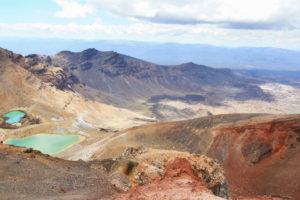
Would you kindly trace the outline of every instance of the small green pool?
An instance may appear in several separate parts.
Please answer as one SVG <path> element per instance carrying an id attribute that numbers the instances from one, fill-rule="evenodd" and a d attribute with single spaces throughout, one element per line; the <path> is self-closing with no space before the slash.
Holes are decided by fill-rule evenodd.
<path id="1" fill-rule="evenodd" d="M 16 111 L 12 111 L 7 113 L 1 116 L 8 118 L 5 122 L 5 123 L 10 124 L 17 123 L 21 121 L 21 120 L 25 115 L 25 113 L 21 111 L 15 110 Z"/>
<path id="2" fill-rule="evenodd" d="M 76 135 L 66 135 L 46 134 L 38 134 L 26 138 L 20 139 L 10 139 L 5 142 L 7 144 L 24 147 L 31 148 L 38 150 L 45 154 L 54 154 L 59 152 L 65 149 L 73 144 L 77 143 L 80 141 L 80 137 Z"/>

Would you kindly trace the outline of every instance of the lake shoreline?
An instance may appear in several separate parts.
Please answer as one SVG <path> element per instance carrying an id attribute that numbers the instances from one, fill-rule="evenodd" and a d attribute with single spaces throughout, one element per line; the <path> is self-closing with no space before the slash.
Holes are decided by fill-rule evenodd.
<path id="1" fill-rule="evenodd" d="M 62 152 L 72 147 L 76 144 L 78 144 L 84 141 L 86 138 L 85 136 L 79 135 L 75 134 L 77 135 L 61 134 L 53 134 L 45 133 L 41 133 L 39 134 L 33 134 L 33 135 L 20 138 L 8 138 L 3 141 L 3 144 L 16 146 L 28 148 L 34 148 L 32 149 L 40 151 L 44 154 L 48 154 L 53 156 L 54 155 Z M 43 150 L 36 148 L 32 147 L 28 147 L 19 145 L 12 144 L 8 144 L 9 141 L 14 140 L 22 140 L 32 137 L 38 137 L 42 135 L 53 136 L 74 136 L 78 137 L 78 141 L 73 142 L 69 145 L 61 150 L 58 151 L 53 153 L 44 153 L 42 152 Z"/>

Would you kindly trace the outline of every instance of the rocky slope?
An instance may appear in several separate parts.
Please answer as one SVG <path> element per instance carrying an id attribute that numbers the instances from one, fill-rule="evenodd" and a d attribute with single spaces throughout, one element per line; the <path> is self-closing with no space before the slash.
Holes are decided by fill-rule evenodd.
<path id="1" fill-rule="evenodd" d="M 95 49 L 88 49 L 78 53 L 63 51 L 52 57 L 53 63 L 73 73 L 83 83 L 100 91 L 116 95 L 133 97 L 132 99 L 139 97 L 143 99 L 153 96 L 165 93 L 175 94 L 180 95 L 178 92 L 193 93 L 199 93 L 203 92 L 207 98 L 217 94 L 212 90 L 208 95 L 207 87 L 215 88 L 220 90 L 226 88 L 232 90 L 229 97 L 241 99 L 258 99 L 271 100 L 270 96 L 262 92 L 259 88 L 252 84 L 259 83 L 253 79 L 243 79 L 233 74 L 229 69 L 215 69 L 199 65 L 192 63 L 188 63 L 176 66 L 161 66 L 140 60 L 113 52 L 102 52 Z"/>
<path id="2" fill-rule="evenodd" d="M 96 162 L 89 162 L 89 163 L 77 161 L 78 162 L 63 160 L 51 157 L 29 149 L 11 147 L 9 146 L 0 144 L 0 195 L 2 200 L 17 199 L 26 199 L 30 200 L 45 199 L 63 199 L 67 200 L 98 199 L 111 199 L 119 193 L 121 192 L 108 181 L 107 177 L 100 164 Z"/>
<path id="3" fill-rule="evenodd" d="M 115 198 L 115 200 L 121 200 L 130 199 L 135 200 L 139 199 L 150 200 L 167 200 L 171 199 L 178 200 L 184 199 L 207 200 L 226 200 L 223 198 L 213 195 L 212 191 L 207 188 L 207 184 L 199 177 L 195 176 L 194 171 L 191 167 L 190 163 L 184 158 L 177 158 L 174 160 L 169 162 L 166 167 L 166 171 L 164 175 L 161 179 L 156 179 L 149 184 L 141 186 L 136 186 L 130 189 L 127 193 Z M 240 197 L 236 200 L 280 200 L 281 198 L 257 196 L 255 197 Z"/>
<path id="4" fill-rule="evenodd" d="M 96 97 L 95 91 L 101 92 L 102 96 L 100 100 L 106 103 L 110 103 L 114 105 L 137 110 L 147 110 L 160 119 L 169 119 L 172 117 L 165 117 L 165 114 L 157 114 L 161 110 L 160 103 L 161 100 L 180 100 L 185 102 L 194 103 L 200 102 L 206 105 L 220 106 L 225 99 L 244 101 L 252 99 L 269 102 L 273 100 L 272 96 L 261 89 L 258 85 L 264 81 L 252 78 L 242 77 L 235 74 L 228 69 L 216 69 L 192 63 L 187 63 L 176 66 L 163 66 L 154 64 L 114 52 L 102 52 L 95 49 L 88 49 L 81 52 L 74 52 L 64 51 L 57 54 L 51 58 L 53 65 L 62 67 L 66 71 L 72 73 L 82 83 L 94 89 L 94 92 L 84 91 L 79 88 L 76 89 L 87 97 Z M 197 114 L 183 110 L 178 110 L 174 107 L 168 108 L 164 107 L 174 116 L 178 117 L 197 116 Z"/>
<path id="5" fill-rule="evenodd" d="M 177 159 L 167 164 L 165 173 L 162 179 L 156 179 L 150 184 L 142 186 L 137 186 L 130 189 L 128 193 L 114 199 L 119 200 L 132 199 L 159 200 L 163 200 L 172 199 L 176 200 L 187 199 L 196 199 L 200 200 L 203 199 L 219 200 L 224 199 L 214 195 L 207 187 L 206 183 L 201 179 L 195 176 L 192 168 L 187 160 L 183 158 L 177 158 Z"/>
<path id="6" fill-rule="evenodd" d="M 79 84 L 79 80 L 72 74 L 67 71 L 65 71 L 61 68 L 52 64 L 52 59 L 48 56 L 41 56 L 34 54 L 25 57 L 23 65 L 23 67 L 29 71 L 34 75 L 43 81 L 51 84 L 62 90 L 67 89 L 72 89 L 72 87 L 75 87 L 75 84 Z"/>
<path id="7" fill-rule="evenodd" d="M 299 180 L 300 176 L 299 169 L 300 147 L 299 143 L 300 115 L 267 115 L 257 114 L 239 115 L 224 115 L 207 117 L 188 121 L 154 124 L 131 129 L 116 136 L 101 147 L 98 150 L 91 158 L 96 159 L 115 157 L 121 154 L 127 146 L 137 147 L 143 146 L 161 149 L 166 149 L 184 151 L 192 153 L 203 154 L 216 159 L 220 161 L 224 167 L 226 176 L 228 180 L 229 196 L 233 197 L 242 196 L 265 195 L 274 195 L 291 197 L 296 199 L 299 195 Z"/>
<path id="8" fill-rule="evenodd" d="M 40 118 L 42 122 L 51 122 L 53 118 L 73 118 L 74 121 L 80 117 L 99 127 L 109 128 L 114 130 L 118 129 L 122 129 L 146 123 L 152 119 L 141 114 L 124 109 L 122 109 L 93 100 L 89 100 L 72 89 L 77 87 L 87 91 L 90 89 L 79 82 L 72 74 L 65 71 L 61 68 L 51 64 L 51 58 L 42 56 L 33 55 L 25 57 L 0 48 L 0 102 L 0 113 L 1 115 L 11 110 L 23 110 L 29 115 L 31 115 L 35 118 Z"/>
<path id="9" fill-rule="evenodd" d="M 187 63 L 175 66 L 161 66 L 114 52 L 102 52 L 95 49 L 88 49 L 81 52 L 71 52 L 67 51 L 61 52 L 52 57 L 53 63 L 64 68 L 64 70 L 72 73 L 83 83 L 93 89 L 88 91 L 77 88 L 76 90 L 88 98 L 95 98 L 103 102 L 135 110 L 141 111 L 148 115 L 156 118 L 161 121 L 173 121 L 206 116 L 210 114 L 237 113 L 256 113 L 260 112 L 275 113 L 295 113 L 300 107 L 298 103 L 284 93 L 289 93 L 291 89 L 295 99 L 299 98 L 300 94 L 299 90 L 292 85 L 290 89 L 277 83 L 286 83 L 285 77 L 278 77 L 271 79 L 259 76 L 255 76 L 233 72 L 227 69 L 216 69 L 192 63 Z M 275 87 L 281 87 L 281 89 L 269 89 L 270 82 Z M 300 80 L 294 80 L 295 83 Z"/>
<path id="10" fill-rule="evenodd" d="M 74 96 L 81 96 L 81 99 L 93 102 L 99 102 L 141 113 L 145 116 L 161 121 L 173 121 L 206 116 L 211 114 L 236 113 L 255 113 L 259 112 L 276 113 L 293 113 L 300 108 L 298 103 L 285 94 L 292 89 L 296 100 L 300 95 L 298 88 L 287 88 L 283 85 L 278 96 L 278 89 L 271 89 L 267 84 L 271 81 L 235 73 L 227 69 L 216 69 L 192 63 L 187 63 L 175 66 L 161 66 L 114 52 L 102 52 L 95 49 L 90 49 L 80 52 L 63 51 L 53 56 L 43 56 L 34 54 L 24 57 L 2 49 L 0 65 L 3 66 L 3 82 L 7 82 L 6 87 L 10 81 L 14 81 L 17 77 L 26 80 L 18 84 L 14 90 L 24 94 L 25 89 L 17 90 L 28 82 L 28 87 L 39 89 L 52 87 L 61 97 L 68 93 L 68 97 L 63 97 L 67 108 Z M 15 71 L 11 71 L 7 66 L 13 66 Z M 131 117 L 139 120 L 142 116 Z M 8 87 L 15 87 L 16 82 Z M 27 75 L 21 78 L 20 73 Z M 29 101 L 24 97 L 25 104 Z"/>
<path id="11" fill-rule="evenodd" d="M 121 189 L 126 190 L 129 188 L 139 185 L 143 185 L 151 183 L 154 179 L 162 178 L 166 172 L 168 163 L 178 158 L 186 159 L 190 164 L 196 176 L 205 182 L 208 189 L 216 195 L 222 197 L 228 197 L 227 190 L 227 183 L 223 168 L 218 161 L 199 154 L 192 154 L 185 152 L 155 149 L 147 149 L 142 147 L 136 148 L 128 147 L 119 158 L 101 160 L 101 162 L 109 174 L 115 185 Z"/>
<path id="12" fill-rule="evenodd" d="M 226 179 L 221 166 L 216 160 L 203 156 L 180 152 L 138 148 L 140 149 L 128 148 L 120 158 L 112 160 L 92 161 L 87 162 L 81 161 L 67 161 L 45 155 L 31 149 L 9 146 L 0 144 L 0 194 L 2 200 L 11 199 L 62 199 L 66 200 L 71 199 L 147 199 L 196 199 L 200 200 L 213 199 L 226 199 L 221 197 L 227 197 L 227 188 Z M 236 199 L 267 200 L 278 200 L 281 198 L 264 197 L 239 197 Z M 132 184 L 130 189 L 123 187 L 127 184 Z M 158 157 L 162 159 L 157 160 Z"/>

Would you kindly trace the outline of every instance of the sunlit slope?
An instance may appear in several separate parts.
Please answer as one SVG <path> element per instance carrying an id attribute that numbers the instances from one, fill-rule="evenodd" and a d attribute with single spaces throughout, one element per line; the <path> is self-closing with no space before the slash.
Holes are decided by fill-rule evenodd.
<path id="1" fill-rule="evenodd" d="M 97 151 L 92 158 L 97 159 L 112 157 L 116 157 L 122 153 L 127 145 L 135 147 L 142 146 L 164 149 L 170 149 L 203 154 L 217 159 L 223 163 L 229 183 L 229 190 L 233 196 L 238 195 L 262 195 L 266 192 L 270 194 L 295 197 L 299 196 L 299 181 L 300 175 L 299 171 L 300 145 L 300 115 L 277 115 L 255 114 L 237 114 L 235 115 L 224 115 L 214 116 L 179 122 L 166 123 L 162 123 L 134 128 L 120 134 L 108 142 Z M 239 179 L 243 176 L 243 182 Z"/>

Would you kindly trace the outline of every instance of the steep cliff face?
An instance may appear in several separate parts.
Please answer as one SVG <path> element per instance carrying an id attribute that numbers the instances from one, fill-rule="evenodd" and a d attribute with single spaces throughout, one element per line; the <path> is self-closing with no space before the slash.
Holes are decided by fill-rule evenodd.
<path id="1" fill-rule="evenodd" d="M 300 115 L 273 115 L 253 114 L 251 115 L 228 115 L 212 116 L 188 121 L 156 124 L 131 129 L 123 133 L 118 137 L 114 138 L 96 152 L 92 158 L 101 158 L 114 157 L 120 154 L 129 145 L 134 147 L 142 145 L 147 147 L 185 151 L 192 153 L 203 154 L 217 159 L 223 164 L 228 182 L 229 193 L 230 197 L 264 195 L 285 196 L 295 198 L 299 196 L 299 181 L 300 175 L 299 171 L 300 163 L 300 145 L 299 141 L 300 119 Z"/>

